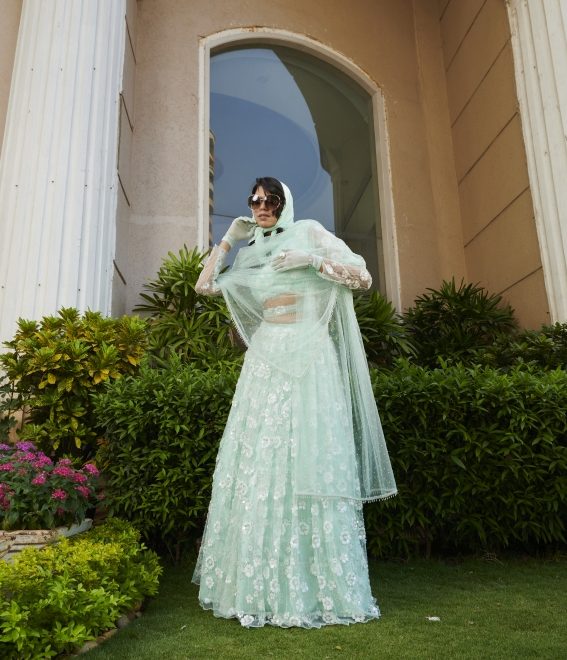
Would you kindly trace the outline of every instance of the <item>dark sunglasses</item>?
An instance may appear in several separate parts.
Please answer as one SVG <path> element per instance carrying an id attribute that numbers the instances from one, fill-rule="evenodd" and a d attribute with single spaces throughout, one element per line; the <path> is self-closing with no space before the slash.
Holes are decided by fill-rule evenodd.
<path id="1" fill-rule="evenodd" d="M 275 194 L 270 194 L 265 197 L 262 197 L 256 194 L 254 194 L 249 196 L 247 201 L 248 207 L 252 209 L 256 209 L 260 207 L 263 201 L 267 210 L 274 210 L 278 208 L 281 204 L 281 200 L 279 196 Z"/>

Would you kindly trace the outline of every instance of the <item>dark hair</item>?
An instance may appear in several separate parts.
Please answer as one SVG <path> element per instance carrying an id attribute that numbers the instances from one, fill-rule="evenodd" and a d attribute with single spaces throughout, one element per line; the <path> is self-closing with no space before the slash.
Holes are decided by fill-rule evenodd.
<path id="1" fill-rule="evenodd" d="M 281 200 L 281 205 L 276 209 L 274 213 L 277 218 L 279 218 L 282 212 L 286 202 L 284 190 L 279 180 L 272 177 L 260 177 L 255 179 L 255 183 L 252 188 L 252 194 L 255 194 L 258 188 L 262 187 L 266 194 L 276 194 Z"/>

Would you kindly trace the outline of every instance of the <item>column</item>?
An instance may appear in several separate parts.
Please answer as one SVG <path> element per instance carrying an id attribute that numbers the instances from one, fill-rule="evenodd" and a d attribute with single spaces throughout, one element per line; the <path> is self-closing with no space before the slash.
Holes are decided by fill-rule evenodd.
<path id="1" fill-rule="evenodd" d="M 528 163 L 528 168 L 545 280 L 552 321 L 567 322 L 567 24 L 567 3 L 563 0 L 507 0 L 512 36 L 518 96 Z"/>
<path id="2" fill-rule="evenodd" d="M 18 317 L 37 319 L 64 306 L 109 312 L 115 243 L 115 224 L 117 197 L 117 158 L 119 105 L 123 66 L 125 31 L 125 0 L 24 0 L 17 44 L 0 168 L 0 342 L 12 337 Z"/>

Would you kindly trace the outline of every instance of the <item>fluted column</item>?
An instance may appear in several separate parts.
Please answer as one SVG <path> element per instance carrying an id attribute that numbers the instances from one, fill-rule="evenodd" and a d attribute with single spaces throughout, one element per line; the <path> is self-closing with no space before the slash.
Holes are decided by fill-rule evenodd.
<path id="1" fill-rule="evenodd" d="M 15 59 L 0 168 L 0 341 L 12 337 L 17 317 L 38 318 L 65 306 L 109 312 L 115 238 L 119 96 L 121 86 L 125 33 L 125 0 L 24 0 Z"/>
<path id="2" fill-rule="evenodd" d="M 563 0 L 508 0 L 518 95 L 527 155 L 529 174 L 548 300 L 553 321 L 567 321 L 567 2 Z"/>

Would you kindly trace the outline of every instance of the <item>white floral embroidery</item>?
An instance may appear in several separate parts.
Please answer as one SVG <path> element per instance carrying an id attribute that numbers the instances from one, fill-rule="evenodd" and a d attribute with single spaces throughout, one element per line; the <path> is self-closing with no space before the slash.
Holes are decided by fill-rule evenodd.
<path id="1" fill-rule="evenodd" d="M 332 610 L 334 603 L 333 605 L 333 600 L 329 597 L 324 597 L 321 602 L 325 610 L 330 611 L 328 610 Z"/>
<path id="2" fill-rule="evenodd" d="M 254 617 L 251 615 L 245 615 L 241 617 L 240 618 L 240 622 L 242 626 L 247 627 L 254 623 Z"/>
<path id="3" fill-rule="evenodd" d="M 293 489 L 297 455 L 303 455 L 302 439 L 295 412 L 298 399 L 297 382 L 249 352 L 246 356 L 231 413 L 219 451 L 207 526 L 195 575 L 200 578 L 200 602 L 220 616 L 236 616 L 244 626 L 277 625 L 311 627 L 379 617 L 370 591 L 365 550 L 362 506 L 344 497 L 334 498 L 299 496 Z M 346 419 L 344 404 L 336 402 L 319 375 L 329 373 L 328 354 L 323 350 L 317 361 L 317 386 L 324 396 L 317 408 L 306 410 L 312 424 L 310 434 L 320 434 L 321 441 L 312 443 L 313 478 L 333 492 L 345 493 L 356 469 L 343 438 L 348 431 L 335 427 L 337 417 Z"/>

